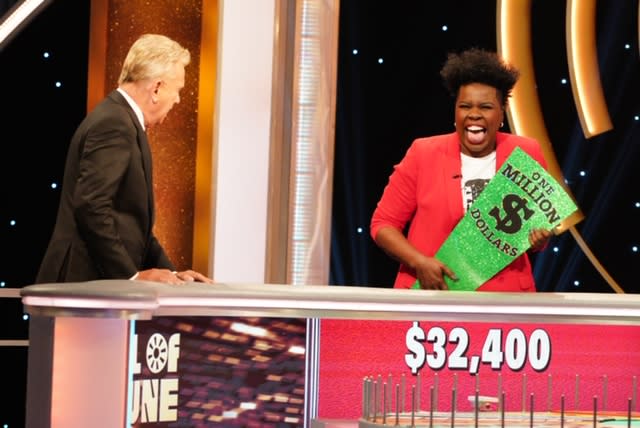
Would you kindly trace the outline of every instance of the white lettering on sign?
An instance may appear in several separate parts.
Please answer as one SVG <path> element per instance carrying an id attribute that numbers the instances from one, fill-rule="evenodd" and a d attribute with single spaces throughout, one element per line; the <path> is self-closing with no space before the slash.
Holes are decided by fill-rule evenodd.
<path id="1" fill-rule="evenodd" d="M 177 377 L 178 364 L 180 355 L 180 333 L 174 333 L 167 339 L 158 332 L 149 337 L 144 352 L 146 367 L 151 375 L 144 375 L 142 371 L 142 364 L 136 359 L 132 369 L 134 374 L 140 376 L 132 382 L 132 399 L 131 420 L 135 423 L 148 423 L 177 421 L 177 411 L 179 387 L 179 381 Z M 136 334 L 132 342 L 138 352 L 138 338 Z"/>
<path id="2" fill-rule="evenodd" d="M 527 363 L 536 371 L 540 372 L 548 369 L 551 359 L 551 340 L 547 332 L 542 329 L 537 329 L 532 332 L 528 339 L 521 329 L 515 328 L 508 331 L 503 343 L 503 329 L 489 329 L 483 343 L 481 355 L 468 355 L 469 346 L 471 339 L 466 329 L 461 327 L 455 327 L 448 333 L 442 328 L 438 326 L 431 327 L 426 333 L 416 320 L 406 332 L 406 345 L 408 352 L 404 357 L 406 365 L 411 369 L 412 374 L 416 374 L 426 364 L 431 370 L 440 370 L 446 368 L 453 370 L 465 370 L 474 375 L 478 373 L 480 363 L 489 365 L 493 370 L 501 370 L 504 365 L 513 371 L 520 371 Z"/>

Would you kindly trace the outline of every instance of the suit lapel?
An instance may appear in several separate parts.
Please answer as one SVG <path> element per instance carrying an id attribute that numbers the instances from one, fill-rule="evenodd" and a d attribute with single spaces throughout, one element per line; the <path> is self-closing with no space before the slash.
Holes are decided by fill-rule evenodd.
<path id="1" fill-rule="evenodd" d="M 146 183 L 150 217 L 150 225 L 154 225 L 154 201 L 152 165 L 152 159 L 149 145 L 146 133 L 140 126 L 138 129 L 138 144 L 139 144 L 142 156 L 142 162 L 144 170 Z"/>
<path id="2" fill-rule="evenodd" d="M 136 128 L 137 134 L 137 144 L 141 153 L 142 166 L 144 173 L 147 190 L 147 195 L 150 221 L 149 225 L 150 229 L 154 223 L 154 214 L 155 216 L 154 204 L 152 164 L 152 158 L 147 136 L 146 132 L 140 123 L 134 111 L 124 97 L 115 89 L 110 95 L 115 101 L 124 106 Z"/>

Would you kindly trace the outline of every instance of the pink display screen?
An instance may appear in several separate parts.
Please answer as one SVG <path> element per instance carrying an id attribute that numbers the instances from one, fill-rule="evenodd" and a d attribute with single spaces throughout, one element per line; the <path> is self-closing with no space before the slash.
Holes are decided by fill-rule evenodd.
<path id="1" fill-rule="evenodd" d="M 389 395 L 390 412 L 396 405 L 396 394 L 402 411 L 410 410 L 411 399 L 415 399 L 420 409 L 434 408 L 443 411 L 450 409 L 453 401 L 460 411 L 470 411 L 481 396 L 488 406 L 493 399 L 502 399 L 507 411 L 551 411 L 565 410 L 591 412 L 595 407 L 602 413 L 637 411 L 636 383 L 640 370 L 640 326 L 621 325 L 467 322 L 341 320 L 323 319 L 320 326 L 319 399 L 319 417 L 356 419 L 362 416 L 366 385 L 375 382 L 378 393 Z"/>

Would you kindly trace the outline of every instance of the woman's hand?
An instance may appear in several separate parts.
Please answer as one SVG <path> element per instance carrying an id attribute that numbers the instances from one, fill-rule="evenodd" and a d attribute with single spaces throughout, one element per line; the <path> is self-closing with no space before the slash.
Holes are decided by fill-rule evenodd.
<path id="1" fill-rule="evenodd" d="M 550 230 L 540 228 L 538 229 L 534 229 L 530 231 L 529 236 L 529 242 L 531 246 L 531 249 L 535 251 L 539 251 L 543 249 L 547 245 L 553 234 Z"/>
<path id="2" fill-rule="evenodd" d="M 458 279 L 453 271 L 450 270 L 445 264 L 433 257 L 427 257 L 409 243 L 401 230 L 390 226 L 387 226 L 380 229 L 377 234 L 375 239 L 377 244 L 388 254 L 396 260 L 414 270 L 418 280 L 422 289 L 442 290 L 447 290 L 448 287 L 444 279 L 445 275 L 449 277 L 454 281 Z"/>
<path id="3" fill-rule="evenodd" d="M 444 276 L 447 276 L 453 280 L 457 280 L 455 273 L 448 268 L 444 263 L 433 257 L 429 257 L 423 256 L 414 266 L 415 272 L 420 284 L 420 289 L 435 290 L 447 290 L 448 286 L 445 281 Z"/>

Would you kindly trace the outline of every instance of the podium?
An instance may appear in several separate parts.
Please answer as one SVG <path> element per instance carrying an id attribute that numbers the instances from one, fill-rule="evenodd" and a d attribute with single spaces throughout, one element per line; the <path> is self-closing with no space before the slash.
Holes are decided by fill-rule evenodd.
<path id="1" fill-rule="evenodd" d="M 22 302 L 31 317 L 27 391 L 27 428 L 64 427 L 170 426 L 167 417 L 188 417 L 197 426 L 224 426 L 223 419 L 235 416 L 222 409 L 224 398 L 194 401 L 199 392 L 191 390 L 195 377 L 215 391 L 225 388 L 218 373 L 214 382 L 200 379 L 208 373 L 197 373 L 199 368 L 236 367 L 232 381 L 242 372 L 248 384 L 226 389 L 229 394 L 244 394 L 242 405 L 269 403 L 265 417 L 279 419 L 277 408 L 286 414 L 278 422 L 283 426 L 326 426 L 330 420 L 357 419 L 362 413 L 362 373 L 376 374 L 404 370 L 402 376 L 415 376 L 407 362 L 413 351 L 404 345 L 409 329 L 417 326 L 428 334 L 442 331 L 450 337 L 461 328 L 472 342 L 478 334 L 484 335 L 476 350 L 487 345 L 488 332 L 503 331 L 502 344 L 508 344 L 511 331 L 547 328 L 553 342 L 555 331 L 562 342 L 570 340 L 573 330 L 596 341 L 598 358 L 584 364 L 618 361 L 621 355 L 630 356 L 617 371 L 635 379 L 640 370 L 640 296 L 616 294 L 548 293 L 494 293 L 405 290 L 317 285 L 242 284 L 207 284 L 191 283 L 181 286 L 126 280 L 110 280 L 76 283 L 31 285 L 21 290 Z M 278 319 L 281 332 L 296 330 L 286 319 L 304 321 L 304 350 L 282 346 L 282 355 L 260 353 L 268 345 L 265 339 L 254 340 L 249 356 L 251 367 L 229 354 L 228 348 L 211 350 L 206 338 L 222 340 L 225 334 L 197 323 L 219 321 L 228 326 L 235 319 Z M 268 389 L 256 385 L 248 370 L 266 365 L 267 359 L 278 360 L 281 367 L 304 355 L 304 381 L 279 372 L 263 379 L 271 383 Z M 461 371 L 466 376 L 486 369 L 490 374 L 492 362 L 479 360 L 484 351 L 468 356 L 469 365 Z M 286 382 L 290 391 L 304 388 L 304 404 L 290 398 L 278 408 L 279 400 L 286 400 L 274 385 Z M 153 362 L 162 363 L 157 375 L 136 381 L 136 367 L 147 364 L 153 373 Z M 425 377 L 457 368 L 426 361 L 421 368 Z M 139 348 L 137 327 L 153 321 L 142 355 Z M 553 343 L 554 353 L 547 358 L 573 359 L 562 350 L 562 343 Z M 383 329 L 394 337 L 366 351 L 376 337 L 384 338 Z M 540 368 L 531 360 L 522 364 L 544 374 L 553 364 Z M 187 380 L 177 372 L 188 362 L 192 367 Z M 523 369 L 511 365 L 508 354 L 504 367 L 514 373 Z M 186 338 L 198 330 L 192 341 L 199 346 L 187 348 Z M 154 398 L 140 408 L 141 393 Z M 239 332 L 225 343 L 243 342 Z M 305 409 L 294 416 L 288 413 L 298 405 Z M 452 360 L 455 345 L 451 342 L 447 361 Z M 624 337 L 602 337 L 623 330 Z M 130 410 L 136 408 L 137 422 L 131 419 Z M 519 360 L 515 344 L 512 354 L 511 359 Z M 636 393 L 631 383 L 624 393 Z M 615 348 L 622 339 L 628 348 Z M 471 361 L 481 365 L 472 373 Z M 239 405 L 234 407 L 236 414 L 245 410 Z M 162 326 L 162 334 L 152 332 L 158 326 Z M 587 366 L 584 370 L 592 372 L 599 368 Z M 259 398 L 246 396 L 256 390 Z M 435 350 L 427 349 L 426 355 L 435 355 Z M 185 393 L 191 394 L 188 401 L 181 398 Z M 608 393 L 611 404 L 617 398 Z M 575 349 L 576 356 L 587 350 Z M 427 338 L 420 343 L 432 346 Z M 610 348 L 612 355 L 601 357 Z M 392 368 L 384 366 L 392 359 Z"/>

